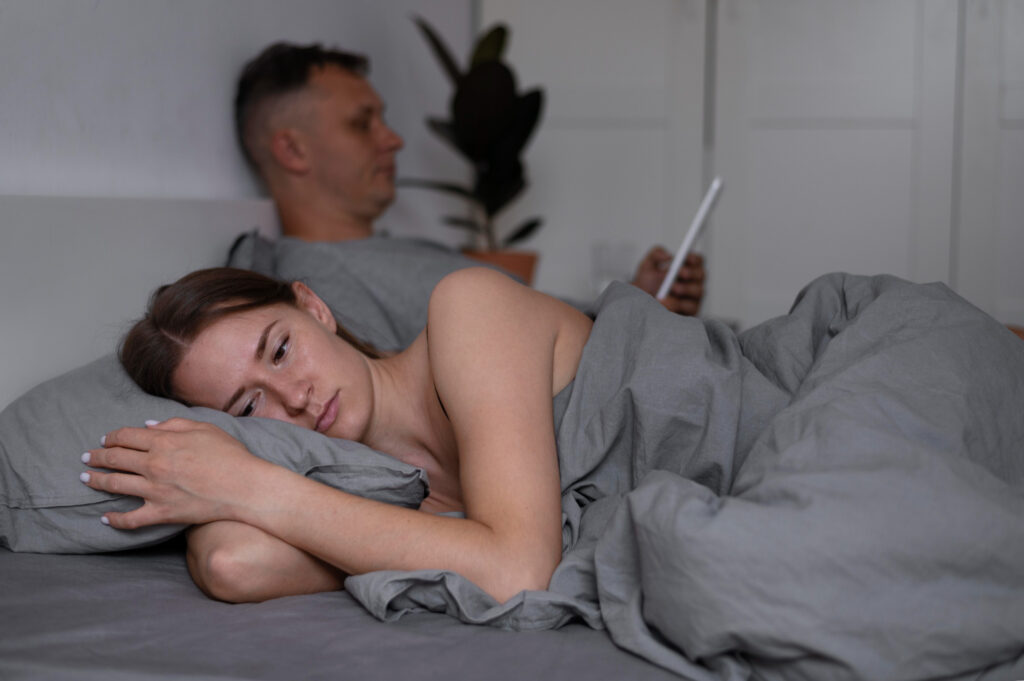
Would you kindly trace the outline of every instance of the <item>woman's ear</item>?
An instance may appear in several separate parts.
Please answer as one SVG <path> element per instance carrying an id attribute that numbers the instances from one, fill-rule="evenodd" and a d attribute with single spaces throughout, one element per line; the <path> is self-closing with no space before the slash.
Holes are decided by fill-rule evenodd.
<path id="1" fill-rule="evenodd" d="M 336 333 L 337 329 L 337 323 L 328 305 L 306 285 L 298 280 L 290 284 L 296 296 L 298 306 L 309 313 L 322 324 L 332 333 Z"/>
<path id="2" fill-rule="evenodd" d="M 273 131 L 270 141 L 270 152 L 276 164 L 287 172 L 301 174 L 308 172 L 309 168 L 309 160 L 304 138 L 302 132 L 295 128 L 281 128 Z"/>

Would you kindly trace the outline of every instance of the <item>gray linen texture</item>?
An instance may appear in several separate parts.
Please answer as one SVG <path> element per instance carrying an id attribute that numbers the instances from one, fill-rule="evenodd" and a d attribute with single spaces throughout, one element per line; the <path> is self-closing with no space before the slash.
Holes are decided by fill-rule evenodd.
<path id="1" fill-rule="evenodd" d="M 576 619 L 607 630 L 618 645 L 691 679 L 883 679 L 968 678 L 1024 654 L 1024 343 L 941 284 L 915 285 L 889 276 L 864 277 L 836 274 L 817 279 L 801 293 L 791 313 L 736 336 L 720 324 L 674 316 L 629 286 L 612 286 L 599 302 L 596 323 L 573 386 L 555 399 L 563 498 L 564 558 L 546 592 L 525 592 L 500 605 L 459 575 L 436 571 L 375 573 L 347 579 L 346 588 L 378 617 L 389 620 L 419 609 L 445 612 L 467 622 L 517 629 L 549 628 Z"/>
<path id="2" fill-rule="evenodd" d="M 800 293 L 790 313 L 737 336 L 718 323 L 670 315 L 654 301 L 625 285 L 613 285 L 595 305 L 596 322 L 574 383 L 554 399 L 563 496 L 563 558 L 546 592 L 525 592 L 501 605 L 459 575 L 436 571 L 374 573 L 347 579 L 346 588 L 376 616 L 389 621 L 418 610 L 445 612 L 463 621 L 513 629 L 544 629 L 576 620 L 607 630 L 618 645 L 689 679 L 834 679 L 1017 678 L 1024 651 L 1024 345 L 1006 329 L 940 284 L 916 285 L 892 277 L 833 274 L 815 280 Z M 425 245 L 380 239 L 324 249 L 338 262 L 356 259 L 376 291 L 391 291 L 375 277 L 406 277 L 427 268 Z M 286 242 L 277 251 L 295 258 L 279 276 L 293 276 L 308 265 L 308 247 Z M 385 259 L 406 249 L 408 264 L 391 271 Z"/>

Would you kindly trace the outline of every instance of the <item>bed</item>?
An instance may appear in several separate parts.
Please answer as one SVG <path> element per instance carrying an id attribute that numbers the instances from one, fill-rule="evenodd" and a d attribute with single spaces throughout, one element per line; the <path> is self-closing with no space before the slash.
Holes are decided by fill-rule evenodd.
<path id="1" fill-rule="evenodd" d="M 2 539 L 11 550 L 0 550 L 0 676 L 7 678 L 434 678 L 741 679 L 1024 679 L 1024 342 L 940 284 L 919 285 L 884 276 L 827 275 L 799 293 L 791 313 L 737 336 L 723 324 L 674 316 L 629 286 L 612 285 L 595 305 L 596 322 L 575 382 L 555 399 L 556 434 L 563 490 L 563 559 L 547 592 L 526 592 L 500 605 L 459 575 L 434 571 L 374 573 L 347 580 L 346 591 L 232 606 L 204 598 L 185 572 L 179 527 L 160 526 L 126 536 L 97 523 L 100 512 L 130 507 L 130 499 L 100 496 L 76 482 L 78 452 L 109 428 L 186 410 L 133 393 L 107 352 L 152 286 L 230 255 L 236 265 L 308 268 L 333 249 L 259 240 L 252 232 L 274 233 L 266 203 L 24 199 L 0 200 L 0 223 L 14 235 L 0 252 L 4 290 L 25 293 L 5 298 L 4 318 L 19 320 L 6 354 L 24 358 L 3 381 L 9 401 L 40 379 L 61 375 L 16 399 L 0 416 Z M 232 418 L 207 410 L 186 413 L 215 422 L 260 455 L 340 488 L 406 506 L 418 504 L 429 483 L 421 473 L 365 448 L 274 422 Z M 68 321 L 106 336 L 66 343 Z M 327 294 L 337 274 L 329 268 L 313 288 Z"/>
<path id="2" fill-rule="evenodd" d="M 74 555 L 0 549 L 0 679 L 359 679 L 432 678 L 555 679 L 581 673 L 592 679 L 670 679 L 676 676 L 615 646 L 605 634 L 577 622 L 553 631 L 518 632 L 468 625 L 442 614 L 419 613 L 392 624 L 378 621 L 346 592 L 287 598 L 254 605 L 230 605 L 209 600 L 193 585 L 185 567 L 181 538 L 173 535 L 154 539 L 153 547 Z M 0 382 L 0 404 L 5 406 L 35 384 L 107 355 L 128 322 L 140 314 L 149 290 L 195 268 L 223 264 L 234 239 L 244 232 L 277 233 L 272 206 L 263 200 L 217 201 L 33 197 L 0 197 L 0 277 L 5 293 L 0 304 L 4 327 L 0 342 L 5 357 Z M 78 451 L 61 453 L 75 459 Z"/>

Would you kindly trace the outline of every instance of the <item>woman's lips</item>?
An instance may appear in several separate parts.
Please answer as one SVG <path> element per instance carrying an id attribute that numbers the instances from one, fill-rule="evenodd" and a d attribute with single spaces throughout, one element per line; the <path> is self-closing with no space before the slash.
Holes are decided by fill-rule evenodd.
<path id="1" fill-rule="evenodd" d="M 337 417 L 339 403 L 338 394 L 336 394 L 329 400 L 320 416 L 317 420 L 315 426 L 316 432 L 325 433 L 333 424 Z"/>

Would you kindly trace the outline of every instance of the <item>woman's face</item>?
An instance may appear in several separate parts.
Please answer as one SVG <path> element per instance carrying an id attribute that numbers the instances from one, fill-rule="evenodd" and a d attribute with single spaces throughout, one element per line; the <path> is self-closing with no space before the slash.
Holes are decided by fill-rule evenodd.
<path id="1" fill-rule="evenodd" d="M 299 306 L 280 304 L 227 315 L 207 327 L 192 343 L 175 373 L 173 383 L 177 394 L 189 403 L 221 410 L 237 416 L 255 416 L 281 420 L 315 430 L 330 436 L 354 440 L 361 440 L 370 422 L 373 392 L 367 358 L 335 334 L 335 323 L 327 306 L 299 283 Z"/>

